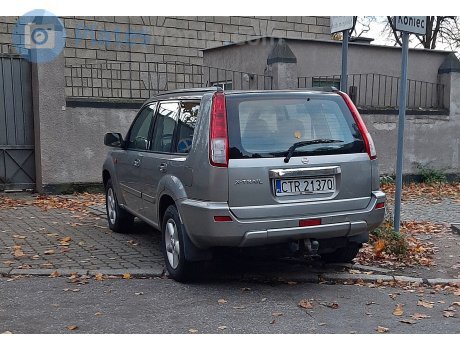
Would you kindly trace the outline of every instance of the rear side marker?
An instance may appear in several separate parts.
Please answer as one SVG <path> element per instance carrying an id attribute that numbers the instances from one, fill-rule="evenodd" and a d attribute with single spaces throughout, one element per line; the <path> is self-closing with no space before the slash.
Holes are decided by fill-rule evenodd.
<path id="1" fill-rule="evenodd" d="M 385 207 L 385 203 L 383 202 L 379 203 L 378 202 L 375 206 L 375 209 L 380 209 Z"/>

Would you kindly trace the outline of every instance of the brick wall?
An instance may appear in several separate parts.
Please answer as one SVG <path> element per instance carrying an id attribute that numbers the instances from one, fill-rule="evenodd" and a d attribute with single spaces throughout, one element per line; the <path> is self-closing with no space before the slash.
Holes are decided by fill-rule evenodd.
<path id="1" fill-rule="evenodd" d="M 133 77 L 131 71 L 151 71 L 160 62 L 182 62 L 186 64 L 199 65 L 203 63 L 202 49 L 214 47 L 264 36 L 271 36 L 284 38 L 330 39 L 329 17 L 221 17 L 215 16 L 205 17 L 63 17 L 67 38 L 64 53 L 66 67 L 88 65 L 104 62 L 120 62 L 125 66 L 118 66 L 117 80 L 121 80 L 120 84 L 129 84 L 141 78 Z M 99 82 L 98 75 L 114 78 L 107 67 L 99 68 L 98 72 L 89 71 L 87 66 L 78 79 L 71 79 L 71 68 L 65 69 L 66 83 L 66 94 L 70 97 L 73 93 L 72 87 L 76 87 L 80 90 L 78 94 L 85 96 L 103 96 L 99 83 L 109 89 L 105 81 Z M 10 43 L 10 34 L 16 17 L 0 17 L 0 45 Z M 132 97 L 130 92 L 123 87 L 121 97 Z M 95 79 L 91 74 L 96 74 Z"/>

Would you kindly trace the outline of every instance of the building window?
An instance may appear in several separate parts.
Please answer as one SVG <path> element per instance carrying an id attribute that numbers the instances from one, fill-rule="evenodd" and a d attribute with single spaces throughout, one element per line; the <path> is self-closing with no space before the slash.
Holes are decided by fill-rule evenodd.
<path id="1" fill-rule="evenodd" d="M 340 78 L 339 78 L 319 77 L 317 78 L 312 78 L 312 87 L 334 87 L 340 90 Z"/>
<path id="2" fill-rule="evenodd" d="M 233 90 L 233 82 L 231 81 L 221 81 L 219 82 L 215 82 L 211 85 L 216 87 L 218 87 L 217 86 L 222 88 L 224 90 Z"/>

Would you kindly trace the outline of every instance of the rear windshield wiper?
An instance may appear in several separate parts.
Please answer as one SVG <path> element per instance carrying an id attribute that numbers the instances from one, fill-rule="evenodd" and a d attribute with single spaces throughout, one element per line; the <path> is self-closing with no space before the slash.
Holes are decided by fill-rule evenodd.
<path id="1" fill-rule="evenodd" d="M 294 152 L 297 148 L 309 145 L 317 144 L 338 143 L 345 142 L 341 140 L 327 139 L 317 139 L 315 140 L 309 140 L 297 142 L 292 145 L 288 150 L 288 152 L 284 160 L 285 163 L 288 163 Z"/>

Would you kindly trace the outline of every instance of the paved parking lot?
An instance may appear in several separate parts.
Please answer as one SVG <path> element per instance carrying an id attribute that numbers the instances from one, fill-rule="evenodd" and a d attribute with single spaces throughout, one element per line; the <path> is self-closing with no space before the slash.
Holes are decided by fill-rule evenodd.
<path id="1" fill-rule="evenodd" d="M 45 211 L 35 206 L 23 206 L 13 209 L 0 209 L 0 260 L 3 268 L 26 269 L 40 269 L 47 270 L 66 269 L 78 271 L 85 270 L 149 270 L 161 274 L 163 267 L 163 258 L 159 249 L 159 241 L 160 237 L 157 231 L 140 222 L 136 221 L 131 233 L 121 234 L 111 232 L 107 226 L 105 218 L 91 213 L 73 213 L 64 209 L 50 209 Z M 20 252 L 19 257 L 15 258 L 15 250 Z"/>
<path id="2" fill-rule="evenodd" d="M 64 202 L 55 207 L 30 203 L 31 196 L 23 197 L 23 205 L 0 205 L 0 274 L 27 274 L 31 272 L 38 275 L 48 275 L 57 270 L 64 274 L 75 272 L 82 275 L 88 274 L 118 274 L 129 273 L 133 275 L 161 276 L 164 272 L 163 258 L 160 249 L 160 233 L 137 219 L 131 231 L 121 234 L 112 232 L 108 229 L 103 204 L 103 196 L 96 196 L 92 206 L 81 206 L 76 210 L 66 203 L 65 199 L 80 200 L 79 196 L 62 197 Z M 444 232 L 440 234 L 430 236 L 441 249 L 436 258 L 437 267 L 412 269 L 404 272 L 414 277 L 424 278 L 458 278 L 460 258 L 458 251 L 460 236 Z M 460 217 L 460 204 L 449 199 L 444 199 L 434 203 L 427 201 L 411 201 L 403 202 L 403 219 L 448 223 Z M 233 266 L 228 272 L 236 276 L 253 275 L 258 273 L 276 275 L 277 270 L 281 275 L 300 276 L 307 280 L 306 273 L 315 274 L 318 270 L 308 268 L 305 264 L 301 265 L 294 263 L 284 264 L 276 263 L 267 265 L 265 261 L 260 264 L 255 263 L 250 266 L 243 262 L 241 268 L 232 268 L 240 263 L 238 258 L 233 256 L 228 264 Z M 330 269 L 319 266 L 319 270 L 328 273 Z M 261 270 L 260 265 L 266 266 Z M 374 269 L 375 274 L 380 272 Z"/>

